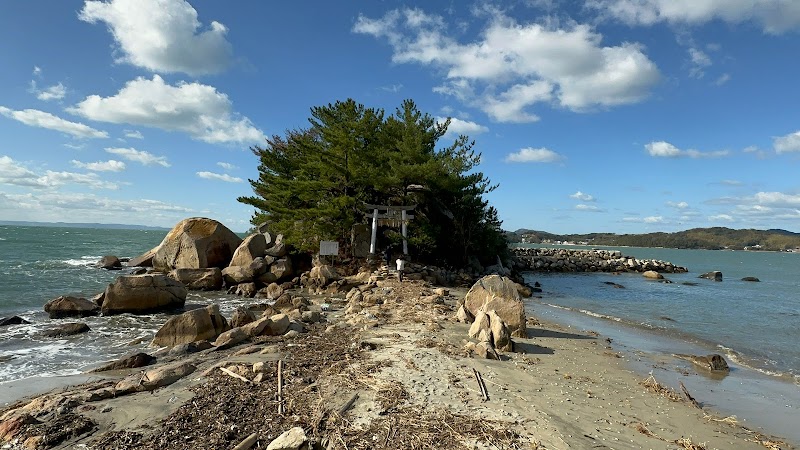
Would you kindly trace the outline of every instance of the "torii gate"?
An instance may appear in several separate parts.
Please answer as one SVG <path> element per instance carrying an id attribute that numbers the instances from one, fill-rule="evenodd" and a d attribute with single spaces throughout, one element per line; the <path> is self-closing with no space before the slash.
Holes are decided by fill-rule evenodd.
<path id="1" fill-rule="evenodd" d="M 366 204 L 365 207 L 368 211 L 372 209 L 372 222 L 371 231 L 370 254 L 376 254 L 376 243 L 377 231 L 379 223 L 392 226 L 400 225 L 403 239 L 403 253 L 408 255 L 407 232 L 407 223 L 415 217 L 407 212 L 415 209 L 418 205 L 400 206 L 376 205 Z"/>

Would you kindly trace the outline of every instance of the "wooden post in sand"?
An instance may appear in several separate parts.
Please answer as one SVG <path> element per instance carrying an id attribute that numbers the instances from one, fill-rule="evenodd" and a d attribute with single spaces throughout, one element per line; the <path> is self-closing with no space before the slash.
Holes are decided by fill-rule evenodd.
<path id="1" fill-rule="evenodd" d="M 283 414 L 284 412 L 282 394 L 282 374 L 283 364 L 282 360 L 278 360 L 277 379 L 278 377 L 277 384 L 278 382 L 277 389 L 278 411 L 278 414 Z"/>

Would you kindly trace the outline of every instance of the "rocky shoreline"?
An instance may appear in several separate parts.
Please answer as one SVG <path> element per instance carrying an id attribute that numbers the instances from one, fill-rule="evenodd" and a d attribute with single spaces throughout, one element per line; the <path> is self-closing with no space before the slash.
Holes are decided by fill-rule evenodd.
<path id="1" fill-rule="evenodd" d="M 638 259 L 634 257 L 623 255 L 621 251 L 607 250 L 595 250 L 552 248 L 535 248 L 513 247 L 512 251 L 515 269 L 522 271 L 555 272 L 636 272 L 643 273 L 649 271 L 669 273 L 686 273 L 688 269 L 673 264 L 669 262 L 650 259 Z"/>

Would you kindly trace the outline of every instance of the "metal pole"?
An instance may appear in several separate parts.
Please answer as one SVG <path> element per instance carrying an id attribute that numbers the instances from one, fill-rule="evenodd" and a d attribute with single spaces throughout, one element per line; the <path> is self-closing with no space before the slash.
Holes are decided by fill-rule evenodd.
<path id="1" fill-rule="evenodd" d="M 377 232 L 378 214 L 378 210 L 376 207 L 373 212 L 372 223 L 371 235 L 370 254 L 376 254 L 376 240 Z"/>
<path id="2" fill-rule="evenodd" d="M 407 231 L 407 213 L 405 209 L 401 211 L 401 232 L 403 239 L 403 254 L 408 255 Z"/>

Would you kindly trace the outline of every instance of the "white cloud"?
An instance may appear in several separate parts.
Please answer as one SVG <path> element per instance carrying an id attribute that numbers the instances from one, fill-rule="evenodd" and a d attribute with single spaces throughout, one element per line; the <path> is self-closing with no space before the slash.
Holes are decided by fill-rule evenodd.
<path id="1" fill-rule="evenodd" d="M 571 24 L 562 27 L 532 23 L 521 23 L 495 10 L 490 10 L 488 23 L 475 41 L 463 44 L 447 34 L 443 18 L 415 9 L 393 10 L 377 20 L 360 15 L 354 27 L 354 32 L 387 39 L 394 50 L 392 60 L 396 63 L 415 63 L 443 70 L 447 80 L 434 91 L 450 95 L 481 108 L 495 120 L 505 122 L 532 122 L 539 118 L 527 109 L 538 103 L 552 102 L 574 111 L 639 102 L 648 96 L 651 89 L 660 79 L 659 71 L 636 43 L 626 43 L 616 46 L 602 46 L 602 36 L 587 25 Z"/>
<path id="2" fill-rule="evenodd" d="M 696 159 L 699 158 L 712 158 L 723 157 L 729 155 L 729 151 L 725 150 L 709 152 L 701 152 L 697 150 L 690 149 L 686 150 L 682 150 L 667 142 L 663 141 L 655 141 L 645 145 L 645 148 L 650 156 L 657 157 L 672 158 L 687 157 Z"/>
<path id="3" fill-rule="evenodd" d="M 198 21 L 197 12 L 186 0 L 125 0 L 91 1 L 87 0 L 79 15 L 80 19 L 90 23 L 105 22 L 118 46 L 119 62 L 124 62 L 156 72 L 182 72 L 192 75 L 200 75 L 220 72 L 230 64 L 232 52 L 230 43 L 225 38 L 227 28 L 219 22 L 212 21 L 209 27 L 205 27 Z"/>
<path id="4" fill-rule="evenodd" d="M 154 75 L 152 80 L 140 77 L 128 82 L 115 96 L 103 97 L 96 95 L 89 96 L 67 111 L 96 121 L 152 127 L 170 131 L 180 131 L 189 134 L 192 138 L 210 143 L 236 143 L 255 144 L 264 138 L 263 133 L 254 127 L 250 120 L 232 111 L 232 104 L 227 95 L 219 92 L 213 87 L 195 82 L 191 83 L 181 82 L 174 86 L 165 83 L 160 76 Z"/>
<path id="5" fill-rule="evenodd" d="M 140 131 L 136 130 L 124 130 L 124 135 L 126 138 L 137 139 L 144 139 L 143 135 Z"/>
<path id="6" fill-rule="evenodd" d="M 737 220 L 735 219 L 731 215 L 725 214 L 719 214 L 717 215 L 710 216 L 709 215 L 708 220 L 714 222 L 734 222 Z"/>
<path id="7" fill-rule="evenodd" d="M 774 138 L 774 150 L 778 153 L 800 152 L 800 131 L 784 136 Z"/>
<path id="8" fill-rule="evenodd" d="M 587 212 L 604 212 L 604 210 L 594 205 L 579 204 L 574 207 L 577 210 Z"/>
<path id="9" fill-rule="evenodd" d="M 577 191 L 577 192 L 571 195 L 570 194 L 570 198 L 576 199 L 585 202 L 593 202 L 596 200 L 592 195 L 584 193 L 580 191 Z"/>
<path id="10" fill-rule="evenodd" d="M 227 174 L 221 174 L 204 171 L 200 172 L 197 172 L 196 175 L 201 178 L 221 181 L 233 183 L 239 183 L 244 181 L 242 178 L 234 177 Z"/>
<path id="11" fill-rule="evenodd" d="M 724 73 L 719 77 L 715 80 L 714 84 L 717 86 L 721 86 L 725 84 L 731 79 L 731 75 L 727 73 Z"/>
<path id="12" fill-rule="evenodd" d="M 238 167 L 230 163 L 222 162 L 217 162 L 217 165 L 228 171 L 238 169 Z"/>
<path id="13" fill-rule="evenodd" d="M 85 185 L 94 189 L 116 189 L 119 187 L 114 183 L 108 182 L 100 179 L 98 175 L 93 173 L 83 174 L 68 172 L 47 171 L 42 175 L 37 174 L 20 163 L 7 156 L 0 156 L 0 184 L 14 185 L 18 186 L 44 189 L 45 188 L 55 188 L 67 184 L 78 184 Z"/>
<path id="14" fill-rule="evenodd" d="M 82 123 L 71 122 L 46 112 L 33 109 L 28 109 L 16 111 L 2 106 L 0 106 L 0 115 L 16 120 L 28 126 L 38 127 L 58 131 L 79 138 L 108 138 L 107 132 L 97 130 Z"/>
<path id="15" fill-rule="evenodd" d="M 32 73 L 35 76 L 40 76 L 42 71 L 42 69 L 38 66 L 34 66 Z"/>
<path id="16" fill-rule="evenodd" d="M 800 28 L 800 3 L 795 0 L 587 0 L 585 5 L 607 15 L 630 25 L 651 25 L 663 21 L 675 24 L 700 24 L 715 20 L 720 20 L 734 24 L 749 21 L 758 23 L 766 33 L 777 34 Z"/>
<path id="17" fill-rule="evenodd" d="M 687 209 L 690 205 L 686 202 L 675 202 L 669 201 L 665 203 L 667 204 L 666 205 L 673 208 L 681 210 Z"/>
<path id="18" fill-rule="evenodd" d="M 705 69 L 712 65 L 711 58 L 703 51 L 696 48 L 689 48 L 688 50 L 690 57 L 692 66 L 690 69 L 690 76 L 697 78 L 702 78 L 705 74 Z"/>
<path id="19" fill-rule="evenodd" d="M 394 93 L 398 93 L 403 87 L 403 84 L 392 84 L 394 85 L 384 86 L 380 87 L 381 90 Z"/>
<path id="20" fill-rule="evenodd" d="M 533 163 L 548 163 L 561 161 L 563 157 L 557 153 L 546 148 L 524 148 L 515 153 L 510 153 L 505 159 L 506 162 Z"/>
<path id="21" fill-rule="evenodd" d="M 120 156 L 127 160 L 140 163 L 147 166 L 150 165 L 160 165 L 164 167 L 169 167 L 171 166 L 167 160 L 167 158 L 163 156 L 156 156 L 146 151 L 141 151 L 134 148 L 105 148 L 106 152 Z"/>
<path id="22" fill-rule="evenodd" d="M 37 99 L 45 101 L 56 100 L 60 100 L 64 98 L 66 94 L 66 87 L 60 82 L 56 85 L 48 87 L 43 90 L 38 90 L 36 87 L 36 83 L 32 81 L 32 90 L 36 93 Z"/>
<path id="23" fill-rule="evenodd" d="M 665 221 L 663 217 L 661 216 L 648 216 L 643 218 L 643 222 L 649 224 L 664 223 Z"/>
<path id="24" fill-rule="evenodd" d="M 126 166 L 124 162 L 113 160 L 93 162 L 91 163 L 86 163 L 72 159 L 71 164 L 76 167 L 81 168 L 93 171 L 108 171 L 117 172 L 125 170 Z"/>
<path id="25" fill-rule="evenodd" d="M 487 127 L 471 121 L 463 120 L 456 118 L 450 118 L 450 123 L 446 135 L 453 136 L 465 135 L 470 136 L 487 132 L 489 130 Z M 439 123 L 443 123 L 448 119 L 444 117 L 440 117 L 435 120 Z"/>

